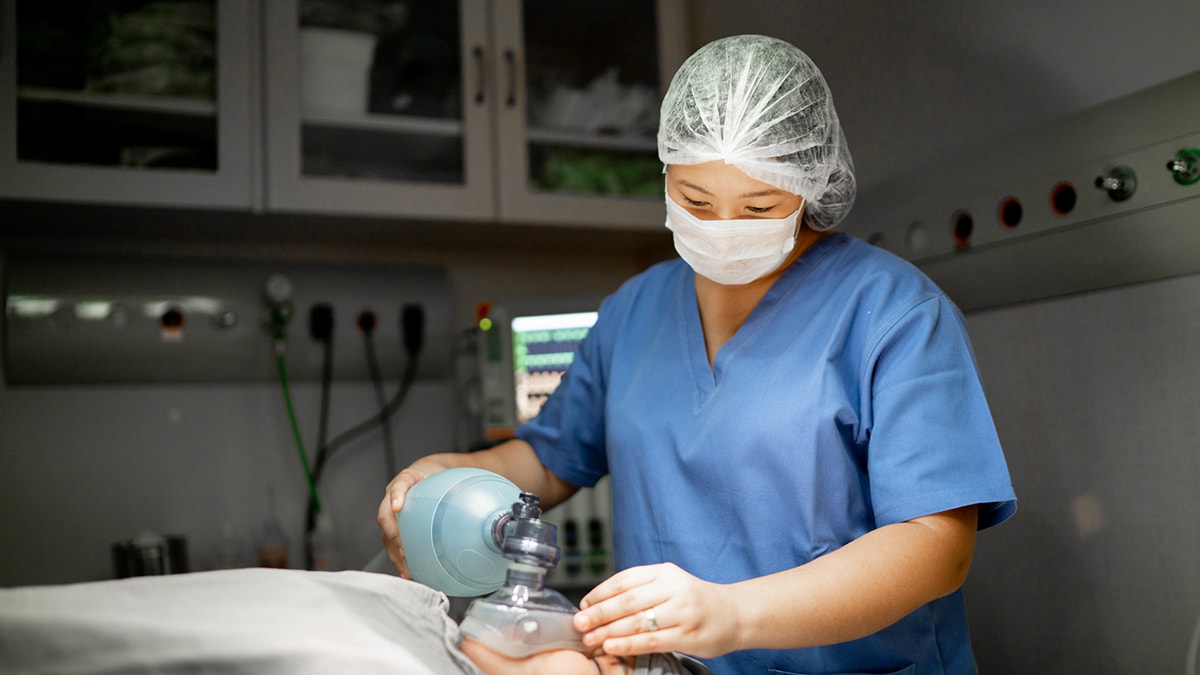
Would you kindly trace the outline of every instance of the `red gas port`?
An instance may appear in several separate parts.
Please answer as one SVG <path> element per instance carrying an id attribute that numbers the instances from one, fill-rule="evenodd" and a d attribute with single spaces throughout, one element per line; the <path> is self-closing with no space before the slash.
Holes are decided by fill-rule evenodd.
<path id="1" fill-rule="evenodd" d="M 973 219 L 969 212 L 965 210 L 959 210 L 954 213 L 951 220 L 951 227 L 953 236 L 958 250 L 963 250 L 969 248 L 970 244 L 970 238 L 973 232 Z"/>
<path id="2" fill-rule="evenodd" d="M 1013 229 L 1019 225 L 1023 217 L 1023 207 L 1020 201 L 1016 197 L 1010 196 L 1003 199 L 998 206 L 998 218 L 1003 227 L 1009 229 Z"/>
<path id="3" fill-rule="evenodd" d="M 1073 185 L 1065 180 L 1056 184 L 1052 189 L 1050 195 L 1051 210 L 1058 216 L 1064 216 L 1068 214 L 1075 208 L 1077 201 L 1077 194 Z"/>
<path id="4" fill-rule="evenodd" d="M 160 337 L 165 341 L 176 342 L 182 339 L 182 331 L 185 318 L 183 311 L 179 308 L 175 306 L 167 306 L 159 317 L 160 331 Z"/>

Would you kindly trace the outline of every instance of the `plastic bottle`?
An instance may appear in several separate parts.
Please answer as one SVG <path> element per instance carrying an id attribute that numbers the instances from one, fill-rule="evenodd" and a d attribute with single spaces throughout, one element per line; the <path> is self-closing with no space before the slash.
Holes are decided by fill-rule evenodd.
<path id="1" fill-rule="evenodd" d="M 326 511 L 317 515 L 313 530 L 307 535 L 312 557 L 312 569 L 317 570 L 331 571 L 342 569 L 342 558 L 338 542 L 336 529 L 331 516 Z"/>
<path id="2" fill-rule="evenodd" d="M 233 569 L 243 567 L 244 563 L 241 553 L 242 546 L 233 524 L 227 520 L 222 523 L 218 549 L 217 564 L 217 569 Z"/>
<path id="3" fill-rule="evenodd" d="M 270 508 L 268 518 L 263 527 L 257 543 L 257 556 L 259 566 L 270 568 L 287 568 L 288 550 L 288 541 L 277 514 L 274 489 L 270 488 L 269 493 Z"/>

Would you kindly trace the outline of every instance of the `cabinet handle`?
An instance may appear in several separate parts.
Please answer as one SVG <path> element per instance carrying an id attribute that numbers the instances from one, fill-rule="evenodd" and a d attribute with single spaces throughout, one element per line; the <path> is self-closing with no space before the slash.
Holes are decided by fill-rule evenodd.
<path id="1" fill-rule="evenodd" d="M 474 98 L 477 105 L 485 103 L 485 74 L 484 51 L 482 46 L 476 45 L 472 51 L 476 66 L 477 82 L 476 90 Z"/>
<path id="2" fill-rule="evenodd" d="M 504 50 L 504 58 L 507 69 L 508 79 L 508 88 L 505 103 L 510 108 L 516 106 L 516 80 L 517 76 L 515 52 L 511 49 Z"/>

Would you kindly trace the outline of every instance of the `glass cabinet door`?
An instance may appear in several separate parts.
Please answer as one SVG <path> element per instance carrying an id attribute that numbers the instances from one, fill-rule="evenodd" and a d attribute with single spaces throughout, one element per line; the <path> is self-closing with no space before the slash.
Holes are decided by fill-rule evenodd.
<path id="1" fill-rule="evenodd" d="M 268 203 L 272 209 L 466 218 L 492 215 L 491 155 L 488 113 L 491 95 L 486 72 L 489 49 L 484 0 L 426 2 L 422 0 L 274 0 L 267 4 L 267 61 Z"/>
<path id="2" fill-rule="evenodd" d="M 3 71 L 0 99 L 6 118 L 0 125 L 3 140 L 0 161 L 3 196 L 178 205 L 250 206 L 252 199 L 248 38 L 253 11 L 248 3 L 234 0 L 99 0 L 67 6 L 33 0 L 5 0 L 3 7 Z"/>
<path id="3" fill-rule="evenodd" d="M 662 166 L 657 158 L 656 139 L 660 98 L 684 52 L 684 17 L 680 1 L 622 0 L 563 2 L 556 0 L 498 0 L 496 15 L 497 47 L 501 70 L 498 84 L 501 218 L 508 220 L 628 226 L 639 228 L 662 227 L 664 190 Z"/>

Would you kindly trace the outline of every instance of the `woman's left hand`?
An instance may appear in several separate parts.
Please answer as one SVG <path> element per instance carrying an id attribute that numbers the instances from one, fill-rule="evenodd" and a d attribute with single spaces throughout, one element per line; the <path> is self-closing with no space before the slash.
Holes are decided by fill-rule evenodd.
<path id="1" fill-rule="evenodd" d="M 618 573 L 601 583 L 581 600 L 581 610 L 574 619 L 575 628 L 583 633 L 585 646 L 614 655 L 629 655 L 676 651 L 699 657 L 717 656 L 738 649 L 738 609 L 730 586 L 703 581 L 670 563 L 630 568 Z"/>

